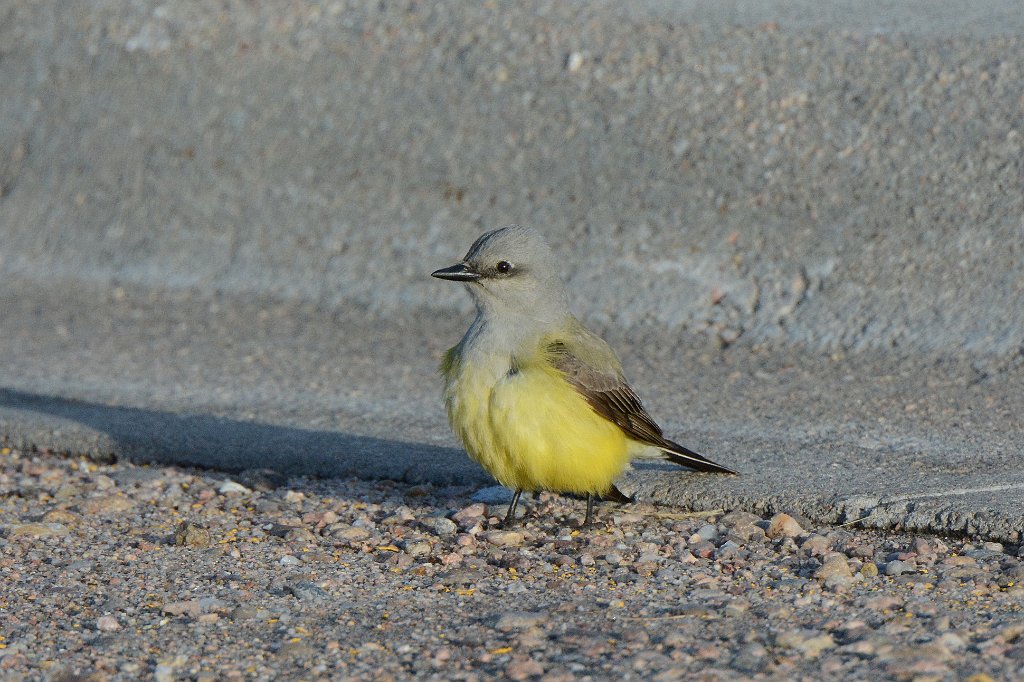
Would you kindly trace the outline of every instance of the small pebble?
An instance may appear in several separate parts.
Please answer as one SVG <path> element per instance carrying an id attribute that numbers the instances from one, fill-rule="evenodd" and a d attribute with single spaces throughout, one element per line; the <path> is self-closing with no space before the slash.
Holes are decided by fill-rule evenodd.
<path id="1" fill-rule="evenodd" d="M 441 537 L 444 538 L 450 537 L 456 534 L 458 530 L 458 525 L 450 519 L 443 517 L 436 517 L 433 522 L 433 528 L 436 534 Z"/>
<path id="2" fill-rule="evenodd" d="M 484 517 L 486 513 L 486 506 L 482 503 L 475 503 L 465 507 L 452 515 L 451 519 L 458 524 L 459 528 L 468 528 L 480 522 Z"/>
<path id="3" fill-rule="evenodd" d="M 770 519 L 766 534 L 768 538 L 773 539 L 784 537 L 795 538 L 803 534 L 803 530 L 799 523 L 790 515 L 783 513 L 778 513 Z"/>
<path id="4" fill-rule="evenodd" d="M 915 538 L 911 544 L 911 551 L 918 556 L 924 556 L 932 553 L 932 547 L 928 540 L 921 538 Z"/>
<path id="5" fill-rule="evenodd" d="M 96 622 L 96 628 L 103 632 L 113 632 L 119 630 L 121 626 L 117 619 L 109 615 L 99 616 Z"/>
<path id="6" fill-rule="evenodd" d="M 287 476 L 276 470 L 265 468 L 258 468 L 254 469 L 248 469 L 241 472 L 235 477 L 238 482 L 249 489 L 264 492 L 270 492 L 287 484 Z"/>
<path id="7" fill-rule="evenodd" d="M 177 678 L 175 666 L 165 663 L 159 663 L 155 668 L 153 673 L 155 682 L 172 682 Z"/>
<path id="8" fill-rule="evenodd" d="M 718 530 L 716 526 L 711 524 L 703 524 L 693 536 L 695 538 L 692 542 L 709 541 L 714 541 L 718 536 Z"/>
<path id="9" fill-rule="evenodd" d="M 525 538 L 523 532 L 508 530 L 495 530 L 487 532 L 484 536 L 487 542 L 493 545 L 500 546 L 517 546 L 522 544 Z"/>
<path id="10" fill-rule="evenodd" d="M 429 555 L 431 551 L 431 546 L 429 542 L 423 541 L 416 541 L 405 546 L 404 551 L 408 554 L 413 557 Z"/>
<path id="11" fill-rule="evenodd" d="M 489 506 L 494 505 L 510 504 L 514 495 L 513 491 L 503 486 L 490 486 L 479 490 L 469 498 L 474 502 L 482 503 Z"/>
<path id="12" fill-rule="evenodd" d="M 731 540 L 727 540 L 726 542 L 722 543 L 715 553 L 715 556 L 719 558 L 730 558 L 736 556 L 738 551 L 740 548 L 738 544 Z"/>
<path id="13" fill-rule="evenodd" d="M 317 540 L 317 536 L 307 528 L 291 528 L 284 534 L 284 538 L 288 543 L 307 544 L 315 544 Z"/>
<path id="14" fill-rule="evenodd" d="M 916 572 L 916 569 L 914 565 L 906 561 L 900 560 L 892 560 L 885 564 L 884 571 L 885 575 L 890 576 L 899 576 L 908 573 Z"/>
<path id="15" fill-rule="evenodd" d="M 744 511 L 731 511 L 723 516 L 720 521 L 723 526 L 730 527 L 749 525 L 760 522 L 761 518 L 755 514 Z"/>
<path id="16" fill-rule="evenodd" d="M 178 527 L 175 534 L 175 544 L 179 546 L 184 546 L 200 548 L 204 548 L 210 546 L 212 542 L 212 536 L 209 530 L 202 526 L 184 520 Z"/>
<path id="17" fill-rule="evenodd" d="M 508 679 L 516 681 L 524 680 L 544 674 L 544 667 L 538 662 L 532 659 L 522 659 L 520 660 L 514 660 L 507 665 L 505 669 L 505 675 Z"/>
<path id="18" fill-rule="evenodd" d="M 415 515 L 409 507 L 403 505 L 395 510 L 389 515 L 379 522 L 384 526 L 393 525 L 399 525 L 404 524 L 415 519 Z"/>
<path id="19" fill-rule="evenodd" d="M 62 509 L 55 509 L 46 513 L 42 518 L 42 523 L 53 523 L 62 524 L 68 526 L 78 525 L 82 520 L 80 516 L 70 511 Z"/>
<path id="20" fill-rule="evenodd" d="M 802 551 L 813 556 L 819 556 L 831 551 L 831 541 L 827 538 L 820 535 L 812 534 L 804 539 L 799 546 Z"/>
<path id="21" fill-rule="evenodd" d="M 308 602 L 325 602 L 330 600 L 330 595 L 324 590 L 316 584 L 310 581 L 297 581 L 287 585 L 285 589 L 290 593 L 300 600 Z"/>
<path id="22" fill-rule="evenodd" d="M 828 557 L 820 568 L 816 569 L 815 576 L 818 580 L 825 581 L 835 576 L 851 577 L 852 573 L 845 556 L 834 554 Z"/>
<path id="23" fill-rule="evenodd" d="M 807 657 L 818 657 L 823 651 L 837 647 L 833 637 L 829 634 L 823 634 L 807 638 L 794 647 Z"/>
<path id="24" fill-rule="evenodd" d="M 764 666 L 769 654 L 767 650 L 762 644 L 755 642 L 742 647 L 729 663 L 730 667 L 745 673 L 752 675 L 761 671 Z"/>
<path id="25" fill-rule="evenodd" d="M 198 600 L 186 600 L 182 601 L 169 602 L 162 605 L 161 609 L 163 613 L 175 616 L 182 615 L 197 616 L 203 612 L 202 608 Z"/>
<path id="26" fill-rule="evenodd" d="M 570 73 L 575 73 L 579 71 L 583 65 L 585 58 L 582 53 L 574 51 L 569 54 L 566 60 L 565 67 Z"/>
<path id="27" fill-rule="evenodd" d="M 500 631 L 519 630 L 530 628 L 544 621 L 546 616 L 541 612 L 520 611 L 510 611 L 501 614 L 495 624 L 495 628 Z"/>
<path id="28" fill-rule="evenodd" d="M 365 528 L 340 523 L 334 524 L 328 528 L 330 536 L 341 540 L 350 541 L 359 541 L 367 539 L 370 535 L 370 531 Z"/>
<path id="29" fill-rule="evenodd" d="M 218 493 L 225 495 L 246 495 L 252 492 L 250 489 L 239 483 L 231 480 L 226 480 L 218 489 Z"/>
<path id="30" fill-rule="evenodd" d="M 824 587 L 829 590 L 836 592 L 845 591 L 855 582 L 854 578 L 850 575 L 839 574 L 835 574 L 828 577 L 824 582 Z"/>
<path id="31" fill-rule="evenodd" d="M 90 515 L 102 515 L 120 513 L 130 510 L 135 506 L 135 502 L 123 495 L 119 494 L 112 494 L 87 499 L 78 506 L 83 514 Z"/>
<path id="32" fill-rule="evenodd" d="M 22 537 L 39 539 L 57 537 L 62 537 L 69 534 L 69 529 L 61 523 L 25 523 L 13 527 L 9 530 L 8 535 L 13 538 Z"/>

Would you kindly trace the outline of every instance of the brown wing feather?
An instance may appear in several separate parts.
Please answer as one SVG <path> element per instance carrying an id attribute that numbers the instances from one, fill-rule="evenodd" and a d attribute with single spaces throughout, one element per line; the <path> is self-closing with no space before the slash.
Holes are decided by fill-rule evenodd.
<path id="1" fill-rule="evenodd" d="M 664 437 L 662 430 L 645 409 L 640 399 L 629 386 L 616 366 L 610 371 L 600 371 L 580 359 L 562 341 L 555 341 L 546 346 L 552 366 L 561 371 L 594 410 L 617 425 L 632 439 L 662 449 L 672 462 L 698 470 L 726 473 L 735 473 L 734 471 L 711 461 L 699 454 Z"/>

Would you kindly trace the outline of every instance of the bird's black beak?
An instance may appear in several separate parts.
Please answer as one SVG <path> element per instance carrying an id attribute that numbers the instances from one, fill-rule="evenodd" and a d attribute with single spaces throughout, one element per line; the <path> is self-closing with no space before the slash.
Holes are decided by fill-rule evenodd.
<path id="1" fill-rule="evenodd" d="M 441 279 L 453 281 L 470 282 L 476 281 L 481 278 L 481 274 L 474 271 L 465 263 L 461 262 L 451 266 L 434 271 L 431 276 Z"/>

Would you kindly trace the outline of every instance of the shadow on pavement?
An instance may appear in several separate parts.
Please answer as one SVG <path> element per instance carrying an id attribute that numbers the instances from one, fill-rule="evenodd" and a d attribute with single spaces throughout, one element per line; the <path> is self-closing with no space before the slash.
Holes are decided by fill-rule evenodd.
<path id="1" fill-rule="evenodd" d="M 234 472 L 254 468 L 270 468 L 292 475 L 385 478 L 410 482 L 467 483 L 486 479 L 462 451 L 451 448 L 355 435 L 340 432 L 314 430 L 198 414 L 186 414 L 100 404 L 32 393 L 8 388 L 0 388 L 0 439 L 19 447 L 37 447 L 85 455 L 98 459 L 123 458 L 135 461 L 196 466 Z"/>

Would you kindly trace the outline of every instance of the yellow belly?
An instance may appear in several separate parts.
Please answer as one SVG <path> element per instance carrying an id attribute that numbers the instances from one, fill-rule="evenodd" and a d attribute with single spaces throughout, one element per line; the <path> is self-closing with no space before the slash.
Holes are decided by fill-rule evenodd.
<path id="1" fill-rule="evenodd" d="M 529 491 L 546 490 L 583 494 L 607 492 L 629 461 L 630 443 L 621 429 L 596 413 L 558 371 L 543 365 L 533 365 L 495 380 L 493 371 L 463 369 L 447 385 L 446 400 L 451 425 L 471 456 L 502 484 L 510 488 Z"/>

